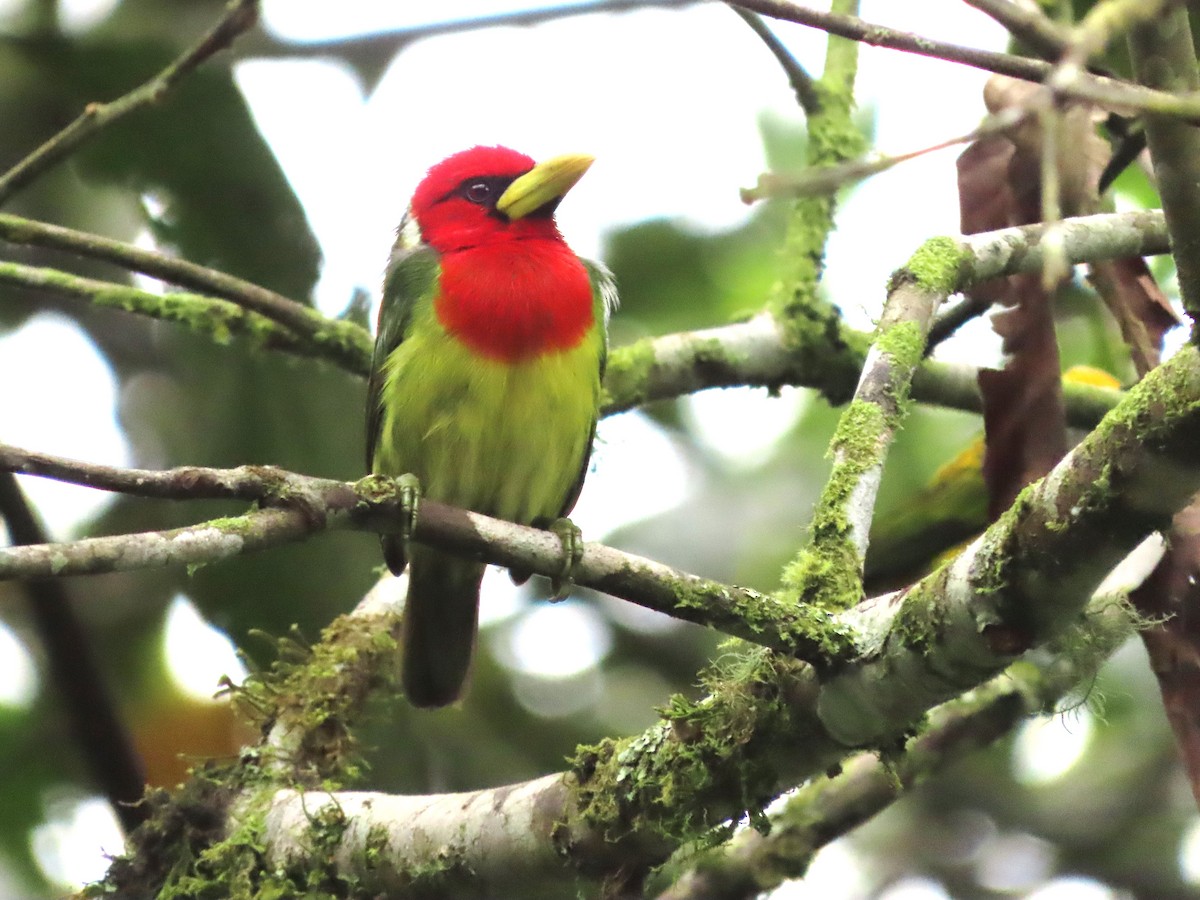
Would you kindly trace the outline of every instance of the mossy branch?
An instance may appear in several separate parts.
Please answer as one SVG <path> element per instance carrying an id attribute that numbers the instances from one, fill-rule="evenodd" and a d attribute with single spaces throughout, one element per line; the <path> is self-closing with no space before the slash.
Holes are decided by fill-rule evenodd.
<path id="1" fill-rule="evenodd" d="M 326 341 L 319 335 L 304 337 L 267 317 L 228 300 L 182 292 L 157 294 L 130 286 L 70 274 L 59 270 L 0 261 L 0 283 L 43 292 L 71 300 L 81 300 L 101 308 L 113 309 L 170 322 L 209 338 L 219 344 L 225 344 L 235 337 L 246 338 L 257 345 L 304 357 L 323 358 L 338 364 L 345 364 L 346 346 L 337 335 Z"/>
<path id="2" fill-rule="evenodd" d="M 936 310 L 955 287 L 972 254 L 951 238 L 934 238 L 921 247 L 906 266 L 893 275 L 874 343 L 867 355 L 852 402 L 842 414 L 830 446 L 833 468 L 813 515 L 810 543 L 784 571 L 784 591 L 788 602 L 832 610 L 847 609 L 863 598 L 862 576 L 869 530 L 887 451 L 906 413 L 912 378 L 923 357 L 926 338 Z"/>
<path id="3" fill-rule="evenodd" d="M 803 877 L 817 850 L 870 819 L 908 791 L 973 752 L 996 741 L 1031 716 L 1054 711 L 1059 702 L 1082 683 L 1089 683 L 1105 660 L 1134 632 L 1136 617 L 1121 598 L 1104 595 L 1091 600 L 1086 617 L 1060 637 L 1061 655 L 1013 664 L 1005 672 L 964 695 L 930 711 L 919 732 L 906 741 L 903 748 L 886 754 L 858 753 L 839 766 L 835 774 L 820 776 L 798 788 L 779 811 L 769 816 L 769 832 L 743 826 L 732 841 L 681 861 L 665 868 L 672 885 L 657 896 L 659 900 L 686 900 L 697 897 L 753 897 L 790 879 Z"/>
<path id="4" fill-rule="evenodd" d="M 0 549 L 0 579 L 96 574 L 180 565 L 199 566 L 266 549 L 332 530 L 397 531 L 403 518 L 393 481 L 372 476 L 355 484 L 311 477 L 271 467 L 244 466 L 233 469 L 190 467 L 161 471 L 126 469 L 90 464 L 0 444 L 0 471 L 35 475 L 139 496 L 175 499 L 230 499 L 262 505 L 250 512 L 175 529 Z M 687 621 L 705 625 L 781 651 L 819 660 L 832 651 L 818 621 L 804 611 L 786 609 L 771 597 L 752 590 L 716 582 L 598 544 L 588 543 L 572 573 L 575 582 Z M 492 563 L 556 577 L 562 570 L 562 543 L 553 533 L 510 523 L 424 499 L 413 538 Z"/>
<path id="5" fill-rule="evenodd" d="M 355 323 L 327 318 L 310 307 L 243 279 L 184 260 L 97 235 L 7 214 L 0 214 L 0 240 L 15 244 L 44 247 L 67 251 L 88 258 L 116 264 L 127 270 L 151 276 L 189 290 L 227 300 L 271 320 L 307 342 L 321 348 L 321 354 L 354 374 L 366 376 L 369 371 L 372 349 L 371 335 Z"/>

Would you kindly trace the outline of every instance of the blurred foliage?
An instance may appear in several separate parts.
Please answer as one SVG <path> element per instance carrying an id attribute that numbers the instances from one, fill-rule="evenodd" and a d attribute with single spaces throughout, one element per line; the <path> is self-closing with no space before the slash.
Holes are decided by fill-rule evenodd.
<path id="1" fill-rule="evenodd" d="M 1034 834 L 1054 847 L 1054 871 L 1085 873 L 1149 897 L 1183 893 L 1173 854 L 1183 828 L 1195 818 L 1145 664 L 1125 658 L 1092 690 L 1107 700 L 1089 753 L 1052 791 L 1015 782 L 1007 745 L 982 753 L 935 780 L 867 827 L 853 842 L 876 885 L 921 872 L 940 879 L 957 896 L 984 895 L 975 863 L 987 834 Z M 105 132 L 69 164 L 43 176 L 10 205 L 15 212 L 130 240 L 147 228 L 161 245 L 306 301 L 319 271 L 319 252 L 300 205 L 221 62 L 204 67 L 164 101 Z M 695 694 L 696 673 L 717 651 L 717 636 L 595 596 L 582 597 L 608 622 L 614 641 L 601 667 L 559 681 L 514 673 L 503 664 L 506 645 L 533 598 L 527 591 L 516 614 L 485 627 L 471 693 L 462 708 L 418 714 L 397 698 L 381 697 L 362 737 L 371 787 L 400 790 L 463 789 L 518 780 L 559 768 L 576 743 L 646 727 L 673 690 Z M 260 666 L 269 661 L 270 641 L 251 638 L 252 630 L 314 638 L 333 616 L 352 607 L 374 581 L 379 561 L 375 541 L 366 535 L 337 535 L 195 571 L 155 571 L 73 580 L 71 588 L 156 781 L 178 780 L 188 759 L 234 753 L 245 737 L 224 707 L 188 700 L 168 682 L 160 642 L 164 609 L 174 595 L 186 594 Z M 354 479 L 361 471 L 361 383 L 329 366 L 250 353 L 242 345 L 216 346 L 155 322 L 65 308 L 99 346 L 120 379 L 120 417 L 138 466 L 273 464 L 318 475 Z M 767 459 L 753 466 L 731 464 L 696 435 L 679 401 L 658 404 L 649 413 L 680 440 L 695 476 L 682 506 L 609 535 L 610 543 L 705 575 L 770 589 L 798 545 L 828 465 L 824 455 L 838 412 L 806 392 L 801 413 Z M 39 29 L 47 3 L 30 0 L 0 26 L 0 169 L 9 166 L 67 122 L 90 100 L 112 98 L 148 77 L 211 22 L 221 3 L 174 1 L 167 17 L 156 2 L 126 0 L 91 30 L 69 38 Z M 713 234 L 661 219 L 613 233 L 605 255 L 622 288 L 623 309 L 613 326 L 613 342 L 723 323 L 756 310 L 772 289 L 787 206 L 763 205 L 739 228 Z M 10 883 L 19 897 L 54 896 L 31 854 L 30 834 L 54 796 L 90 790 L 59 706 L 44 690 L 29 710 L 0 709 L 0 891 Z M 979 419 L 963 413 L 915 408 L 889 459 L 878 507 L 884 517 L 898 509 L 977 432 Z M 1081 287 L 1060 306 L 1064 363 L 1088 362 L 1128 376 L 1117 333 L 1090 292 Z M 165 528 L 238 511 L 236 506 L 118 499 L 87 531 L 93 534 Z M 785 171 L 803 160 L 802 130 L 794 123 L 767 118 L 761 126 L 773 169 Z M 4 288 L 0 293 L 0 329 L 13 329 L 37 309 L 61 308 L 55 301 Z M 36 651 L 19 585 L 0 583 L 0 616 Z M 46 252 L 0 247 L 2 257 L 120 278 L 105 267 Z M 959 833 L 963 821 L 987 823 L 976 849 L 949 854 L 940 838 Z M 1131 174 L 1117 184 L 1141 203 L 1153 202 L 1150 185 Z"/>

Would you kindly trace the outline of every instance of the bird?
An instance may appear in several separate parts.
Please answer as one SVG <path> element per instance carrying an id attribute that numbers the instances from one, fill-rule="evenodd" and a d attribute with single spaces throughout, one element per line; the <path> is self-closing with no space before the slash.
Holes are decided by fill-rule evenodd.
<path id="1" fill-rule="evenodd" d="M 579 495 L 589 464 L 598 416 L 607 350 L 607 322 L 617 300 L 613 278 L 603 265 L 577 257 L 561 235 L 554 216 L 560 201 L 590 167 L 594 157 L 576 153 L 541 161 L 506 147 L 479 145 L 454 154 L 432 166 L 416 188 L 386 268 L 368 389 L 367 414 L 367 471 L 397 479 L 415 503 L 423 497 L 520 524 L 554 528 L 563 536 L 566 559 L 578 551 L 578 531 L 566 519 Z M 393 575 L 410 570 L 400 638 L 402 690 L 414 707 L 435 708 L 451 704 L 464 693 L 476 639 L 480 585 L 486 565 L 412 542 L 402 533 L 381 535 L 384 559 Z"/>

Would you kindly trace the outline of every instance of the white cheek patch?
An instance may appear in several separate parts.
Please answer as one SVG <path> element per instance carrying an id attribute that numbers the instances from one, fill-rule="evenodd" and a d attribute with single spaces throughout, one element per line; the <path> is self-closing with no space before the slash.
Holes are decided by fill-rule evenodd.
<path id="1" fill-rule="evenodd" d="M 414 249 L 422 243 L 420 231 L 417 221 L 410 208 L 403 217 L 396 233 L 396 239 L 392 248 L 392 256 L 393 262 L 398 253 Z"/>

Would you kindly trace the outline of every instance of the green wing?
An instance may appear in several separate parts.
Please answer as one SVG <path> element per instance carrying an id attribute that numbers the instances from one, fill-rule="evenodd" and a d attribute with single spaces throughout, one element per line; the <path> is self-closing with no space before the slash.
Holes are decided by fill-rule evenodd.
<path id="1" fill-rule="evenodd" d="M 371 473 L 382 418 L 381 397 L 384 379 L 384 364 L 388 357 L 404 340 L 410 327 L 414 309 L 418 300 L 431 295 L 436 288 L 439 266 L 439 254 L 426 244 L 405 247 L 398 242 L 388 266 L 384 281 L 383 297 L 379 312 L 376 337 L 368 386 L 367 415 L 366 471 Z"/>
<path id="2" fill-rule="evenodd" d="M 600 324 L 600 332 L 602 344 L 599 362 L 599 376 L 602 383 L 606 369 L 607 355 L 607 328 L 609 317 L 618 304 L 618 298 L 615 282 L 610 271 L 602 264 L 582 259 L 591 281 L 593 296 L 595 321 Z M 597 408 L 597 418 L 593 419 L 591 430 L 586 444 L 579 471 L 574 483 L 564 500 L 559 516 L 564 517 L 570 513 L 578 499 L 590 464 L 590 459 L 594 441 L 599 410 Z"/>

